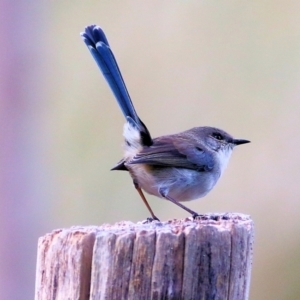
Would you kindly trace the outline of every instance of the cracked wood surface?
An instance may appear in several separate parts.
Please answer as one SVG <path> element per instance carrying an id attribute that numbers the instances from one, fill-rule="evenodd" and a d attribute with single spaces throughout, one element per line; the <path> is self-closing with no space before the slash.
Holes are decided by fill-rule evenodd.
<path id="1" fill-rule="evenodd" d="M 67 229 L 56 230 L 40 238 L 38 244 L 35 299 L 40 300 L 68 299 L 93 300 L 104 299 L 108 300 L 133 299 L 198 299 L 243 300 L 248 299 L 249 295 L 253 240 L 253 223 L 249 216 L 238 214 L 212 214 L 204 215 L 196 219 L 172 220 L 165 222 L 140 222 L 136 224 L 126 221 L 111 225 L 106 224 L 101 226 L 75 227 Z"/>

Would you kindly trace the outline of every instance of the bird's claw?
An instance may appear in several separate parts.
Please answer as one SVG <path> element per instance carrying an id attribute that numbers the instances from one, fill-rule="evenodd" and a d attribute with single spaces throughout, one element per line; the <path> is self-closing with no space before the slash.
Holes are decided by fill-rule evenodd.
<path id="1" fill-rule="evenodd" d="M 153 223 L 151 222 L 156 221 L 160 222 L 160 220 L 155 216 L 153 217 L 149 217 L 146 219 L 147 223 Z"/>

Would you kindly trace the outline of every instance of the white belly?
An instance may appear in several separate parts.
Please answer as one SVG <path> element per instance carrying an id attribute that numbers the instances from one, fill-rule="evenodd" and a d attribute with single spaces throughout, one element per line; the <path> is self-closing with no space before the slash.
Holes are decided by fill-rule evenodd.
<path id="1" fill-rule="evenodd" d="M 147 165 L 132 165 L 128 166 L 130 169 L 130 173 L 133 178 L 136 179 L 140 187 L 146 192 L 155 196 L 162 197 L 160 192 L 161 190 L 166 194 L 178 201 L 188 201 L 200 198 L 204 196 L 213 188 L 220 176 L 220 172 L 215 172 L 214 175 L 210 172 L 201 172 L 180 168 L 166 168 L 154 170 L 150 169 Z"/>

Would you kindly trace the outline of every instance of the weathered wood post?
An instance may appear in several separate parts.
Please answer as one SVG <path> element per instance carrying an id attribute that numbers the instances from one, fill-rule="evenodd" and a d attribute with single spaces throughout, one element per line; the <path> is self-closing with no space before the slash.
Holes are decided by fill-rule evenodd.
<path id="1" fill-rule="evenodd" d="M 249 216 L 238 214 L 211 214 L 200 217 L 196 220 L 187 219 L 164 222 L 141 223 L 121 222 L 114 225 L 104 225 L 97 227 L 73 227 L 69 229 L 56 230 L 40 238 L 38 245 L 35 300 L 41 300 L 67 299 L 94 300 L 105 299 L 109 300 L 132 299 L 187 299 L 194 300 L 198 299 L 243 300 L 248 299 L 249 293 L 253 240 L 253 223 Z"/>

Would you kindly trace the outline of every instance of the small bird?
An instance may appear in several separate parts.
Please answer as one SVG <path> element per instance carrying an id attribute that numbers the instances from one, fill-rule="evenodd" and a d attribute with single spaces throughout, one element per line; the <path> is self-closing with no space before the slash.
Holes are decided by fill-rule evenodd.
<path id="1" fill-rule="evenodd" d="M 132 178 L 135 187 L 145 204 L 154 220 L 158 220 L 144 196 L 143 190 L 152 195 L 169 200 L 191 214 L 194 218 L 200 215 L 179 202 L 197 199 L 205 196 L 215 185 L 226 167 L 234 146 L 251 142 L 244 139 L 236 139 L 221 129 L 210 127 L 195 127 L 180 133 L 152 138 L 147 128 L 138 116 L 133 105 L 117 63 L 103 30 L 99 26 L 91 25 L 86 27 L 81 36 L 107 81 L 126 119 L 123 132 L 125 143 L 124 156 L 112 170 L 121 170 L 128 171 Z"/>

